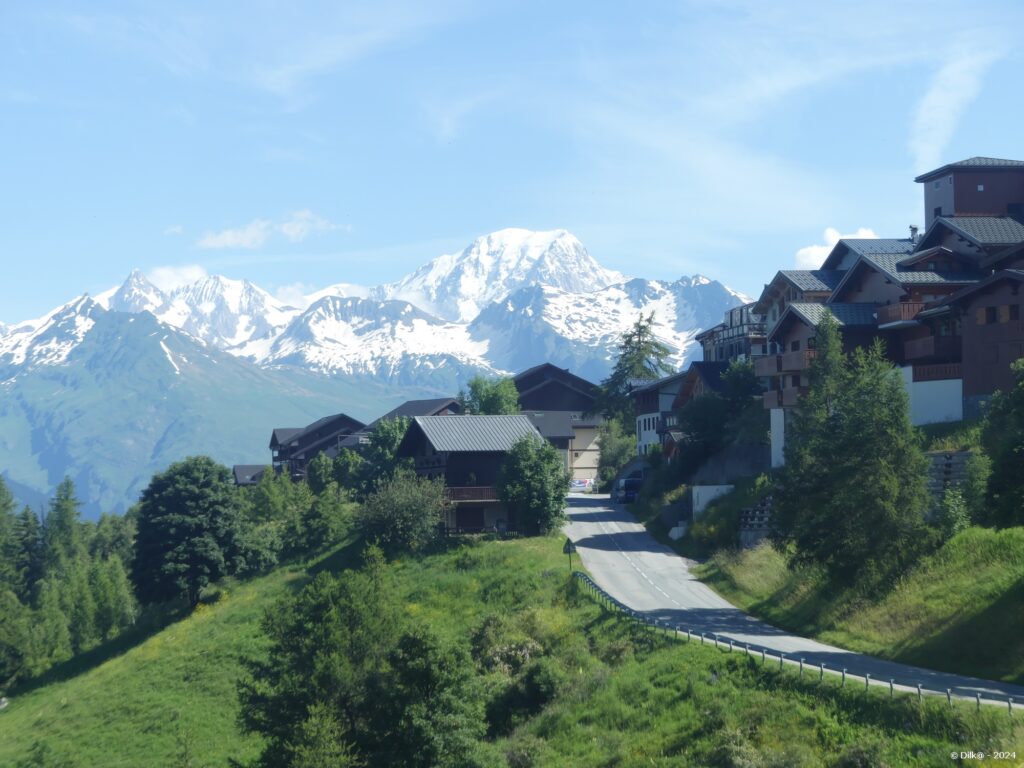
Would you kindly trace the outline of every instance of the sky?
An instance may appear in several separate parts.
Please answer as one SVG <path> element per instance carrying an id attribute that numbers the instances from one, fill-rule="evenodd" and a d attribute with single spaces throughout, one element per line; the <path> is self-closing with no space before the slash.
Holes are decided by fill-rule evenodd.
<path id="1" fill-rule="evenodd" d="M 33 318 L 86 291 L 95 296 L 138 267 L 166 288 L 209 273 L 245 278 L 285 298 L 341 281 L 371 285 L 395 280 L 440 254 L 458 252 L 477 236 L 506 227 L 571 230 L 602 265 L 635 276 L 670 280 L 699 272 L 754 296 L 779 268 L 814 265 L 841 235 L 903 236 L 924 217 L 917 173 L 973 155 L 1024 159 L 1024 101 L 1020 97 L 1024 4 L 1017 2 L 762 2 L 489 2 L 376 0 L 372 2 L 67 3 L 41 2 L 0 4 L 0 323 Z"/>

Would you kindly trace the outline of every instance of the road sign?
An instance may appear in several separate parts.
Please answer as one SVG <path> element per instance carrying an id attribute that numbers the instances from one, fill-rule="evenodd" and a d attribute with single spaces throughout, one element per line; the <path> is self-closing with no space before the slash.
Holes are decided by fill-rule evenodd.
<path id="1" fill-rule="evenodd" d="M 571 554 L 576 552 L 576 547 L 571 539 L 567 538 L 564 544 L 563 549 L 563 554 Z"/>

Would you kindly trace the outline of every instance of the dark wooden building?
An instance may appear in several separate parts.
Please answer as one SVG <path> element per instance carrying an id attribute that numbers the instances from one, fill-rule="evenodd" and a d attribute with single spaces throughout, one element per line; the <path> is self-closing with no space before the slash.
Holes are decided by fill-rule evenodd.
<path id="1" fill-rule="evenodd" d="M 457 415 L 463 412 L 462 404 L 455 398 L 414 399 L 407 401 L 372 422 L 360 430 L 342 439 L 337 446 L 328 450 L 326 454 L 332 458 L 337 455 L 340 449 L 346 449 L 358 451 L 364 450 L 369 443 L 370 435 L 381 422 L 398 418 L 413 418 L 421 416 L 438 416 Z"/>
<path id="2" fill-rule="evenodd" d="M 304 428 L 278 428 L 273 430 L 269 448 L 272 453 L 272 465 L 277 472 L 287 471 L 293 479 L 305 478 L 307 463 L 320 453 L 338 446 L 342 440 L 365 426 L 363 423 L 342 413 L 322 418 Z"/>
<path id="3" fill-rule="evenodd" d="M 431 416 L 414 418 L 397 451 L 397 456 L 412 459 L 417 473 L 430 478 L 443 477 L 447 487 L 446 493 L 451 505 L 445 521 L 447 528 L 458 531 L 504 530 L 515 529 L 517 525 L 498 497 L 496 485 L 503 461 L 515 443 L 522 438 L 544 439 L 525 415 L 498 416 L 462 415 L 458 416 Z"/>

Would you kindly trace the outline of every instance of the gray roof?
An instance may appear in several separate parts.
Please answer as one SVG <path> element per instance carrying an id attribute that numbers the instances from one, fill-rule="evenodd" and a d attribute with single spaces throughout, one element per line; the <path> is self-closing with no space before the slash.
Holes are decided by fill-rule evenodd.
<path id="1" fill-rule="evenodd" d="M 846 245 L 852 251 L 860 255 L 873 254 L 908 254 L 914 250 L 916 243 L 908 238 L 844 238 L 839 241 Z"/>
<path id="2" fill-rule="evenodd" d="M 251 485 L 257 483 L 267 467 L 266 465 L 234 465 L 232 469 L 234 480 L 237 485 Z"/>
<path id="3" fill-rule="evenodd" d="M 434 449 L 440 452 L 507 452 L 519 440 L 525 437 L 542 438 L 528 417 L 521 415 L 460 415 L 456 416 L 437 416 L 415 417 L 414 422 L 421 430 Z"/>
<path id="4" fill-rule="evenodd" d="M 656 380 L 642 382 L 631 390 L 630 395 L 634 395 L 639 393 L 656 389 L 672 384 L 679 380 L 683 379 L 686 375 L 686 371 L 682 371 Z"/>
<path id="5" fill-rule="evenodd" d="M 551 439 L 570 439 L 574 437 L 573 420 L 573 412 L 567 411 L 530 411 L 523 412 L 544 438 Z"/>
<path id="6" fill-rule="evenodd" d="M 968 286 L 945 298 L 935 306 L 921 312 L 918 317 L 928 317 L 941 314 L 947 310 L 952 305 L 980 290 L 982 290 L 991 284 L 1006 280 L 1011 280 L 1019 283 L 1024 281 L 1024 270 L 1012 269 L 998 271 L 975 284 Z"/>
<path id="7" fill-rule="evenodd" d="M 922 174 L 915 178 L 915 182 L 923 182 L 952 169 L 963 170 L 973 168 L 996 169 L 1011 169 L 1024 168 L 1024 161 L 978 156 L 947 164 L 936 169 Z"/>
<path id="8" fill-rule="evenodd" d="M 382 421 L 402 417 L 410 417 L 433 415 L 437 411 L 447 406 L 454 406 L 461 411 L 461 406 L 456 398 L 435 398 L 431 399 L 413 400 L 407 401 L 374 421 L 367 428 L 372 428 Z"/>
<path id="9" fill-rule="evenodd" d="M 791 311 L 810 325 L 817 326 L 826 315 L 830 313 L 834 316 L 840 326 L 873 326 L 877 324 L 875 316 L 877 305 L 870 303 L 847 303 L 823 304 L 808 302 L 791 302 L 787 307 L 787 312 Z"/>
<path id="10" fill-rule="evenodd" d="M 1024 241 L 1024 222 L 1008 216 L 957 216 L 937 218 L 935 223 L 944 222 L 952 229 L 978 245 L 983 246 L 1013 245 Z"/>
<path id="11" fill-rule="evenodd" d="M 898 257 L 890 255 L 876 254 L 871 254 L 863 257 L 864 261 L 870 262 L 895 280 L 902 284 L 948 283 L 957 284 L 963 284 L 976 281 L 981 276 L 974 273 L 965 271 L 955 272 L 941 272 L 907 269 L 900 266 Z"/>
<path id="12" fill-rule="evenodd" d="M 837 270 L 781 270 L 780 273 L 802 291 L 831 292 L 839 283 L 845 271 Z"/>

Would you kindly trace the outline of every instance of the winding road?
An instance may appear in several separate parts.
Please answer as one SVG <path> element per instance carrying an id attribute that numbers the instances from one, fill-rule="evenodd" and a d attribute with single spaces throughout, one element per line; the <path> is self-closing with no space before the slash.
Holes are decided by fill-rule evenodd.
<path id="1" fill-rule="evenodd" d="M 925 690 L 973 698 L 979 693 L 987 700 L 1007 701 L 1009 697 L 1024 704 L 1024 686 L 985 680 L 915 667 L 837 648 L 778 629 L 747 614 L 726 601 L 692 574 L 685 559 L 654 539 L 621 505 L 613 504 L 606 494 L 571 494 L 566 529 L 593 580 L 610 595 L 636 611 L 679 628 L 733 642 L 741 649 L 746 643 L 757 653 L 784 654 L 791 661 L 803 660 L 817 672 L 820 664 L 833 673 L 847 668 L 848 673 L 862 678 L 869 673 L 873 682 L 888 686 L 891 679 L 901 690 L 915 690 L 919 683 Z"/>

